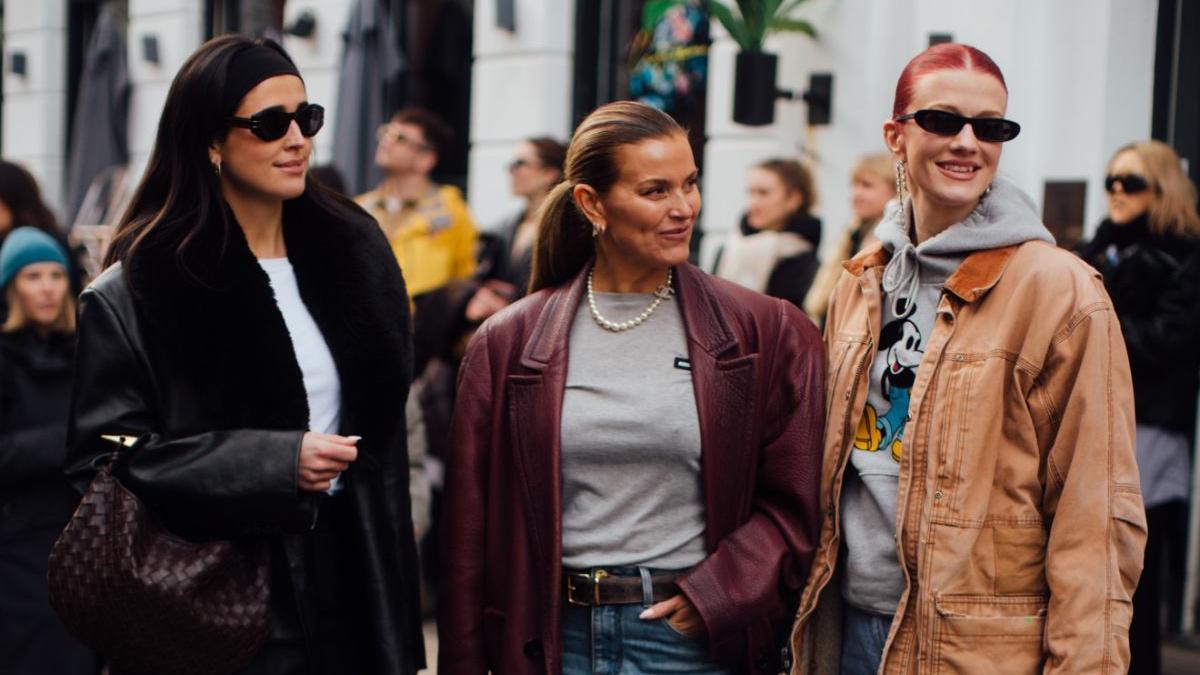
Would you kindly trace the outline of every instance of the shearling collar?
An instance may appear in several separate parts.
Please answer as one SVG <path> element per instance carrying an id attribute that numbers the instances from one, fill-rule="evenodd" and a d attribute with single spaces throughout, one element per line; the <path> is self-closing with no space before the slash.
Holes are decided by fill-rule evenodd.
<path id="1" fill-rule="evenodd" d="M 217 387 L 208 397 L 228 424 L 270 429 L 308 428 L 308 407 L 303 381 L 288 332 L 267 277 L 250 250 L 231 212 L 226 211 L 227 231 L 216 212 L 207 228 L 183 249 L 183 266 L 176 254 L 184 240 L 187 227 L 159 228 L 138 248 L 128 266 L 128 278 L 148 334 L 148 348 L 158 348 L 201 381 Z M 284 238 L 302 298 L 329 346 L 343 386 L 343 426 L 393 422 L 395 414 L 402 414 L 411 367 L 408 301 L 399 269 L 377 224 L 353 204 L 339 202 L 339 213 L 331 215 L 316 207 L 306 194 L 284 204 Z M 353 432 L 367 437 L 368 430 L 360 428 Z"/>

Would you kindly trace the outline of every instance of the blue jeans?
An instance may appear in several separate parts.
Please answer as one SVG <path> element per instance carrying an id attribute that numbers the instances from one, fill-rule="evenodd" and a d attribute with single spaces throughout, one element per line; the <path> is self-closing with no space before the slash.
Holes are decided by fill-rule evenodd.
<path id="1" fill-rule="evenodd" d="M 874 675 L 878 673 L 893 617 L 863 611 L 846 604 L 844 615 L 840 675 Z"/>
<path id="2" fill-rule="evenodd" d="M 667 623 L 667 619 L 645 620 L 637 618 L 647 605 L 630 604 L 581 607 L 564 604 L 562 629 L 563 675 L 645 675 L 675 673 L 688 673 L 700 675 L 725 675 L 733 672 L 716 664 L 707 657 L 705 645 L 681 634 Z M 624 576 L 639 576 L 636 568 L 605 568 L 609 574 Z"/>

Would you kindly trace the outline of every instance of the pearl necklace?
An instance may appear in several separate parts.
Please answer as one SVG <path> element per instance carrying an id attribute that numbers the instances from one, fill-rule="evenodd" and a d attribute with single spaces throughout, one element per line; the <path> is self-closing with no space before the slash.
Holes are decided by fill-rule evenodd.
<path id="1" fill-rule="evenodd" d="M 597 324 L 611 332 L 621 332 L 629 330 L 640 325 L 649 318 L 662 301 L 670 297 L 674 292 L 671 286 L 672 270 L 668 269 L 666 282 L 654 291 L 655 298 L 643 312 L 634 318 L 623 322 L 613 322 L 603 317 L 598 308 L 593 289 L 594 268 L 589 273 L 587 280 L 587 298 L 591 313 Z"/>

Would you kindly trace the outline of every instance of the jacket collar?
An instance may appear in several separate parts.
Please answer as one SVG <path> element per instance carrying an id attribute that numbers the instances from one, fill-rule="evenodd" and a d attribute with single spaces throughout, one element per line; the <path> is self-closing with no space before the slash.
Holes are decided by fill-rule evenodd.
<path id="1" fill-rule="evenodd" d="M 680 303 L 688 339 L 706 352 L 715 357 L 737 348 L 739 343 L 722 308 L 716 301 L 715 291 L 711 287 L 711 281 L 698 269 L 689 263 L 674 267 L 676 297 Z M 544 370 L 558 352 L 566 348 L 572 323 L 585 294 L 587 278 L 594 262 L 584 266 L 571 281 L 551 292 L 532 332 L 521 358 L 521 365 L 539 371 Z"/>
<path id="2" fill-rule="evenodd" d="M 955 272 L 945 281 L 944 288 L 965 302 L 972 303 L 983 297 L 999 281 L 1009 261 L 1021 244 L 998 248 L 976 251 L 967 256 Z M 857 255 L 843 263 L 843 267 L 854 276 L 861 277 L 868 269 L 886 266 L 891 256 L 881 243 L 875 243 L 865 249 Z"/>
<path id="3" fill-rule="evenodd" d="M 192 223 L 165 224 L 147 236 L 129 261 L 127 278 L 149 336 L 148 345 L 203 381 L 220 383 L 217 395 L 228 422 L 268 429 L 307 428 L 307 396 L 290 337 L 267 276 L 257 262 L 231 212 L 212 214 L 210 221 L 183 250 L 182 260 L 177 254 Z M 383 420 L 406 393 L 410 367 L 408 303 L 400 273 L 378 226 L 356 206 L 338 201 L 332 212 L 315 204 L 307 194 L 284 203 L 284 238 L 302 299 L 332 353 L 342 384 L 344 410 Z"/>

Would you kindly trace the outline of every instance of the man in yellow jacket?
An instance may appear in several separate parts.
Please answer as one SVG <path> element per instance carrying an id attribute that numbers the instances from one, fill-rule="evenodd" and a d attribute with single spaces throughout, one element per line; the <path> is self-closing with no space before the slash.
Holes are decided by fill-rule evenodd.
<path id="1" fill-rule="evenodd" d="M 387 124 L 379 128 L 376 161 L 386 176 L 376 188 L 356 197 L 355 201 L 375 217 L 386 234 L 403 272 L 410 298 L 441 288 L 452 282 L 469 279 L 475 271 L 475 258 L 478 233 L 461 193 L 455 186 L 436 184 L 430 176 L 451 140 L 451 131 L 445 122 L 427 110 L 411 107 L 399 110 Z"/>

